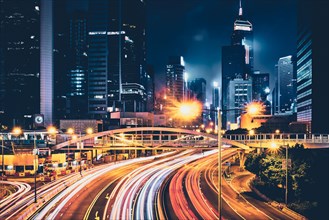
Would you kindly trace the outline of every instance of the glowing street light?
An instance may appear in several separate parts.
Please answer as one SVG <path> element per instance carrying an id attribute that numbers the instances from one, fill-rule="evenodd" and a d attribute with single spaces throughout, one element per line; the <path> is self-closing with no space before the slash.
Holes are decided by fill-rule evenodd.
<path id="1" fill-rule="evenodd" d="M 254 130 L 250 130 L 249 133 L 249 135 L 255 135 L 255 131 Z"/>
<path id="2" fill-rule="evenodd" d="M 178 117 L 184 120 L 191 120 L 197 117 L 201 114 L 201 106 L 199 103 L 195 102 L 183 102 L 185 103 L 180 103 L 180 105 L 178 107 Z"/>
<path id="3" fill-rule="evenodd" d="M 67 131 L 67 133 L 71 135 L 74 134 L 74 129 L 72 128 L 68 128 Z"/>
<path id="4" fill-rule="evenodd" d="M 57 129 L 53 126 L 49 126 L 47 129 L 47 133 L 48 133 L 52 135 L 56 133 L 57 133 Z"/>
<path id="5" fill-rule="evenodd" d="M 19 127 L 14 127 L 12 133 L 16 136 L 20 136 L 18 135 L 22 134 L 22 129 Z"/>
<path id="6" fill-rule="evenodd" d="M 93 128 L 89 127 L 86 129 L 86 133 L 89 135 L 93 133 Z"/>
<path id="7" fill-rule="evenodd" d="M 248 103 L 245 107 L 246 113 L 252 115 L 258 115 L 263 113 L 264 111 L 264 107 L 262 103 L 258 102 L 250 102 L 252 103 Z"/>

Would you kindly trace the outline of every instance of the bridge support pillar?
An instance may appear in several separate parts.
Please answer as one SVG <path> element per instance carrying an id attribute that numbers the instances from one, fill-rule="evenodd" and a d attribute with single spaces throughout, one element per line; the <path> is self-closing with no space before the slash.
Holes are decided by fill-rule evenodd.
<path id="1" fill-rule="evenodd" d="M 243 171 L 245 167 L 244 164 L 245 166 L 245 162 L 246 158 L 245 155 L 246 155 L 244 150 L 240 150 L 239 152 L 238 150 L 239 161 L 240 167 L 240 171 Z"/>
<path id="2" fill-rule="evenodd" d="M 263 153 L 264 149 L 262 148 L 257 148 L 257 153 L 258 155 L 262 153 Z"/>
<path id="3" fill-rule="evenodd" d="M 152 155 L 157 155 L 157 150 L 152 150 Z"/>

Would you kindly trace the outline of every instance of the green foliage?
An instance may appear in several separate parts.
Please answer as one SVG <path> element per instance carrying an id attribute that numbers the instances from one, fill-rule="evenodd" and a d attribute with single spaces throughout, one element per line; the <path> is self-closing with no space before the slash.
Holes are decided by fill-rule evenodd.
<path id="1" fill-rule="evenodd" d="M 324 200 L 324 195 L 328 193 L 328 176 L 321 172 L 321 169 L 328 169 L 329 154 L 329 150 L 316 150 L 304 149 L 303 145 L 297 145 L 289 148 L 288 155 L 292 162 L 291 166 L 288 170 L 288 201 L 291 208 L 303 214 L 312 216 L 316 213 L 321 212 L 320 208 L 327 207 L 328 199 Z M 258 176 L 254 183 L 254 184 L 258 189 L 269 197 L 277 201 L 282 202 L 284 198 L 286 171 L 282 166 L 282 159 L 285 159 L 286 148 L 282 148 L 276 153 L 267 152 L 260 154 L 248 154 L 246 161 L 246 169 Z"/>

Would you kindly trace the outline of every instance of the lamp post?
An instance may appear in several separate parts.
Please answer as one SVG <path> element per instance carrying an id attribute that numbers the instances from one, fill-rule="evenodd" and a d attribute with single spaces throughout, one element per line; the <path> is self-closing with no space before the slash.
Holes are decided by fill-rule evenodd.
<path id="1" fill-rule="evenodd" d="M 4 136 L 5 135 L 1 134 L 2 146 L 2 180 L 4 180 L 5 173 L 4 166 Z M 2 189 L 4 192 L 4 184 L 2 184 Z"/>
<path id="2" fill-rule="evenodd" d="M 33 151 L 34 157 L 34 202 L 37 203 L 37 196 L 36 177 L 37 169 L 36 158 L 37 160 L 36 156 L 37 154 L 36 139 L 36 133 L 34 129 L 34 147 Z"/>
<path id="3" fill-rule="evenodd" d="M 219 107 L 218 109 L 218 126 L 217 130 L 218 136 L 218 204 L 219 220 L 221 220 L 222 213 L 221 212 L 221 185 L 222 181 L 221 174 L 222 169 L 221 156 L 221 113 Z"/>
<path id="4" fill-rule="evenodd" d="M 285 186 L 286 184 L 285 191 L 285 203 L 287 206 L 288 200 L 288 145 L 285 145 L 286 151 L 286 181 Z"/>
<path id="5" fill-rule="evenodd" d="M 93 133 L 93 129 L 90 127 L 86 129 L 86 131 L 87 135 L 91 135 Z M 93 164 L 93 150 L 91 150 L 91 164 Z"/>
<path id="6" fill-rule="evenodd" d="M 83 146 L 83 143 L 81 139 L 82 137 L 81 136 L 81 132 L 80 130 L 79 138 L 79 142 L 80 156 L 80 165 L 79 170 L 81 177 L 82 175 L 82 163 L 81 165 L 82 161 L 82 154 L 81 150 Z"/>
<path id="7" fill-rule="evenodd" d="M 74 129 L 72 128 L 68 128 L 67 132 L 70 136 L 71 138 L 74 133 Z M 70 139 L 68 142 L 68 154 L 67 152 L 68 156 L 68 160 L 67 158 L 68 162 L 68 166 L 69 166 L 70 152 Z"/>

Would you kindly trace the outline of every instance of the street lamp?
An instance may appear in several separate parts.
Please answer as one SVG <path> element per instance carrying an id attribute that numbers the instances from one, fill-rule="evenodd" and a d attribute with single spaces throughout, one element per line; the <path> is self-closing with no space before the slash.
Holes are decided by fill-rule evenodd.
<path id="1" fill-rule="evenodd" d="M 90 127 L 86 129 L 86 131 L 87 135 L 91 135 L 93 132 L 93 128 Z M 91 164 L 93 164 L 93 150 L 91 150 Z"/>
<path id="2" fill-rule="evenodd" d="M 4 136 L 2 133 L 1 136 L 0 135 L 2 142 L 2 179 L 5 175 L 4 164 Z"/>
<path id="3" fill-rule="evenodd" d="M 72 128 L 68 128 L 67 130 L 67 134 L 69 134 L 72 139 L 72 135 L 74 134 L 74 129 Z M 70 139 L 68 142 L 68 166 L 69 166 L 70 152 Z"/>

